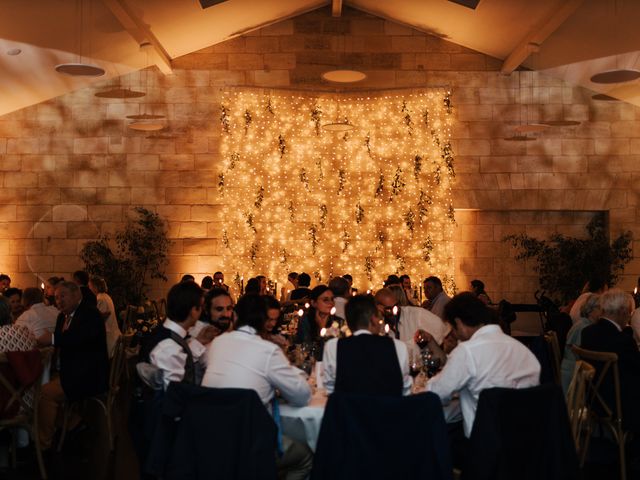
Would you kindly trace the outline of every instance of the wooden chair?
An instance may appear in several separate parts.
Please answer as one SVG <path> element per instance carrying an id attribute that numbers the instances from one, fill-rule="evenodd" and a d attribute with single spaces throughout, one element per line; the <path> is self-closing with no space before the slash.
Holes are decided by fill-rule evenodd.
<path id="1" fill-rule="evenodd" d="M 128 342 L 128 336 L 122 334 L 115 344 L 113 357 L 110 362 L 109 383 L 107 393 L 87 398 L 79 402 L 75 402 L 65 403 L 63 421 L 60 438 L 57 449 L 58 453 L 62 450 L 69 425 L 68 424 L 72 413 L 81 407 L 85 406 L 86 402 L 91 401 L 96 402 L 101 408 L 105 416 L 106 422 L 108 439 L 110 451 L 114 451 L 113 414 L 113 409 L 115 401 L 120 390 L 121 380 L 125 364 L 125 346 Z"/>
<path id="2" fill-rule="evenodd" d="M 544 334 L 544 338 L 549 354 L 554 383 L 557 385 L 561 386 L 561 354 L 557 335 L 555 331 L 549 330 Z"/>
<path id="3" fill-rule="evenodd" d="M 577 360 L 573 376 L 567 392 L 567 403 L 571 428 L 579 457 L 580 467 L 583 467 L 590 440 L 591 432 L 591 424 L 589 416 L 590 415 L 587 402 L 587 387 L 592 384 L 595 374 L 595 368 L 588 363 L 581 360 Z"/>
<path id="4" fill-rule="evenodd" d="M 586 384 L 586 403 L 590 419 L 608 428 L 618 446 L 620 466 L 620 480 L 626 480 L 625 445 L 628 433 L 623 431 L 619 373 L 618 366 L 618 355 L 611 352 L 600 352 L 587 350 L 573 345 L 572 350 L 578 359 L 600 367 L 591 381 Z M 602 384 L 609 374 L 612 378 L 614 391 L 614 405 L 610 405 L 603 397 Z M 583 462 L 586 449 L 582 455 Z"/>
<path id="5" fill-rule="evenodd" d="M 40 350 L 42 366 L 42 371 L 31 387 L 25 387 L 20 386 L 16 387 L 0 370 L 0 388 L 4 388 L 9 394 L 10 398 L 5 408 L 9 408 L 17 403 L 20 409 L 18 413 L 8 418 L 0 418 L 0 431 L 9 429 L 12 433 L 12 465 L 14 469 L 16 465 L 16 451 L 15 438 L 13 431 L 17 428 L 23 428 L 28 431 L 33 442 L 41 478 L 47 480 L 47 475 L 42 456 L 39 438 L 38 420 L 40 397 L 40 391 L 45 370 L 45 366 L 48 365 L 53 349 L 49 348 Z M 30 388 L 33 392 L 33 402 L 30 406 L 25 400 L 25 394 Z M 7 357 L 3 352 L 0 356 L 0 365 L 9 365 Z"/>

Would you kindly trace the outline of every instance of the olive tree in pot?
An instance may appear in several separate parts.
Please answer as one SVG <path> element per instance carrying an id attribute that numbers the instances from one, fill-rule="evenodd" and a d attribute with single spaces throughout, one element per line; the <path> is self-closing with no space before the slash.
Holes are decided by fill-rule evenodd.
<path id="1" fill-rule="evenodd" d="M 534 268 L 539 274 L 539 283 L 542 290 L 546 291 L 556 304 L 561 305 L 577 297 L 588 280 L 596 276 L 602 278 L 611 286 L 615 285 L 625 266 L 632 258 L 631 242 L 633 237 L 630 231 L 624 232 L 610 242 L 604 213 L 597 213 L 586 227 L 587 237 L 583 239 L 574 238 L 559 234 L 554 234 L 547 240 L 539 240 L 524 234 L 506 236 L 503 240 L 510 243 L 517 251 L 516 260 L 534 259 L 536 263 Z"/>
<path id="2" fill-rule="evenodd" d="M 142 305 L 149 290 L 149 280 L 154 279 L 168 280 L 165 273 L 168 262 L 168 249 L 171 243 L 168 238 L 165 222 L 159 215 L 143 207 L 134 207 L 135 215 L 130 218 L 123 229 L 115 234 L 114 239 L 106 235 L 84 244 L 80 256 L 88 273 L 103 277 L 107 283 L 110 294 L 118 311 L 129 305 Z"/>

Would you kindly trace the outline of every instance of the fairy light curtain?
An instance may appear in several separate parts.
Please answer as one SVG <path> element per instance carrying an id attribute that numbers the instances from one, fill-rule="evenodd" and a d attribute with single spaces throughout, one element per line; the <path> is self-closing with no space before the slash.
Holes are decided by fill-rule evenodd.
<path id="1" fill-rule="evenodd" d="M 351 273 L 357 285 L 370 288 L 390 273 L 408 274 L 416 278 L 429 274 L 439 275 L 450 291 L 454 290 L 452 232 L 455 222 L 450 185 L 455 177 L 453 153 L 450 142 L 453 118 L 450 93 L 441 88 L 420 93 L 373 96 L 322 96 L 244 91 L 225 92 L 221 105 L 221 150 L 223 165 L 218 177 L 218 190 L 226 206 L 221 252 L 225 270 L 242 276 L 263 274 L 273 279 L 285 279 L 288 271 L 307 271 L 319 281 L 327 281 L 333 275 Z M 336 123 L 352 123 L 355 129 L 345 132 L 329 132 L 322 125 Z"/>

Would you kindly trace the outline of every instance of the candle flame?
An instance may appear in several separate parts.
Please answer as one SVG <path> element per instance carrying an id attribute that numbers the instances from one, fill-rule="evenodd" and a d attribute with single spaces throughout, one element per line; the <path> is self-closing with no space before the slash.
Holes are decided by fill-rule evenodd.
<path id="1" fill-rule="evenodd" d="M 326 328 L 322 328 L 320 332 L 320 336 L 323 337 L 326 335 L 327 330 Z"/>
<path id="2" fill-rule="evenodd" d="M 44 290 L 45 286 L 44 282 L 42 282 L 41 285 L 41 289 Z"/>
<path id="3" fill-rule="evenodd" d="M 388 334 L 390 330 L 390 328 L 388 324 L 385 324 L 385 325 L 384 329 L 386 334 Z"/>
<path id="4" fill-rule="evenodd" d="M 336 307 L 332 307 L 330 311 L 331 316 L 332 315 L 335 315 L 336 311 Z"/>
<path id="5" fill-rule="evenodd" d="M 297 311 L 299 317 L 302 317 L 304 315 L 304 311 L 303 309 L 299 309 L 298 312 Z"/>
<path id="6" fill-rule="evenodd" d="M 398 306 L 397 305 L 392 308 L 393 315 L 397 315 L 398 311 Z"/>
<path id="7" fill-rule="evenodd" d="M 638 293 L 637 292 L 638 288 L 636 286 L 634 289 L 634 295 Z"/>
<path id="8" fill-rule="evenodd" d="M 306 304 L 304 305 L 306 309 L 310 308 L 310 304 L 307 302 L 308 303 L 304 303 Z"/>

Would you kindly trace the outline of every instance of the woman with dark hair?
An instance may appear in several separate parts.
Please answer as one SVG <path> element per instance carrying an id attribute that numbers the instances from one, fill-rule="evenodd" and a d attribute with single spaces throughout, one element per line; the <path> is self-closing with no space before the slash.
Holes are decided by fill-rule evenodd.
<path id="1" fill-rule="evenodd" d="M 64 281 L 64 277 L 52 276 L 45 281 L 45 290 L 44 288 L 45 301 L 44 303 L 48 305 L 55 306 L 55 289 L 58 283 Z"/>
<path id="2" fill-rule="evenodd" d="M 492 301 L 485 291 L 485 287 L 484 283 L 480 280 L 475 279 L 471 281 L 472 292 L 486 305 L 491 305 Z"/>
<path id="3" fill-rule="evenodd" d="M 295 343 L 306 343 L 319 341 L 322 328 L 328 328 L 335 322 L 342 326 L 343 320 L 333 314 L 335 304 L 333 292 L 325 285 L 318 285 L 309 293 L 310 307 L 305 314 L 299 320 L 297 333 L 295 339 Z"/>
<path id="4" fill-rule="evenodd" d="M 267 307 L 267 319 L 265 325 L 265 330 L 261 336 L 266 340 L 271 341 L 285 350 L 290 345 L 286 338 L 281 335 L 278 330 L 278 327 L 282 319 L 282 314 L 280 302 L 278 302 L 272 295 L 264 295 L 263 298 Z"/>
<path id="5" fill-rule="evenodd" d="M 261 287 L 260 283 L 260 279 L 258 277 L 254 277 L 249 279 L 245 287 L 244 292 L 245 295 L 259 295 Z"/>

